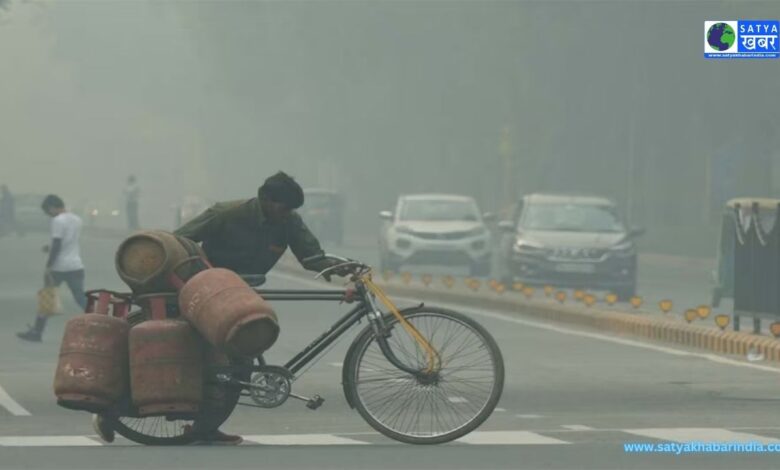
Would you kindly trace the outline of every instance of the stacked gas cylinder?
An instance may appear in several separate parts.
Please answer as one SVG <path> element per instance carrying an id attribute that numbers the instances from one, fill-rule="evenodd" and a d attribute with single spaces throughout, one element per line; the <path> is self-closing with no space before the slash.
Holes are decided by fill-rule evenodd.
<path id="1" fill-rule="evenodd" d="M 279 331 L 276 315 L 267 303 L 233 271 L 210 267 L 205 256 L 195 243 L 164 231 L 149 231 L 131 236 L 120 245 L 115 259 L 118 274 L 133 290 L 132 297 L 106 291 L 90 292 L 87 313 L 67 321 L 54 382 L 58 404 L 68 408 L 100 413 L 111 411 L 128 416 L 190 415 L 207 406 L 220 393 L 204 383 L 204 370 L 213 365 L 228 365 L 231 358 L 252 358 L 258 356 L 276 341 Z M 131 304 L 140 305 L 144 317 L 150 319 L 131 326 L 126 319 Z"/>

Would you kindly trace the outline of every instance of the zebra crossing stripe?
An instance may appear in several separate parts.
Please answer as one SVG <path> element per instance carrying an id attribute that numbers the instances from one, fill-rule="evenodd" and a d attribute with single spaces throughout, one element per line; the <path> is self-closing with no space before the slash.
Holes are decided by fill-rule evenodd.
<path id="1" fill-rule="evenodd" d="M 707 441 L 716 442 L 760 442 L 764 444 L 775 443 L 780 442 L 780 439 L 773 438 L 749 433 L 732 431 L 726 429 L 716 428 L 647 428 L 645 429 L 624 429 L 622 431 L 627 433 L 656 439 L 665 441 L 680 442 Z"/>
<path id="2" fill-rule="evenodd" d="M 101 446 L 101 443 L 86 436 L 13 436 L 11 437 L 0 437 L 0 446 L 19 447 L 67 447 L 76 446 L 80 447 L 87 446 Z"/>
<path id="3" fill-rule="evenodd" d="M 244 441 L 264 445 L 365 445 L 370 443 L 362 441 L 330 434 L 279 434 L 277 435 L 252 435 L 244 436 Z"/>
<path id="4" fill-rule="evenodd" d="M 780 439 L 750 433 L 718 428 L 641 428 L 637 429 L 617 429 L 611 430 L 642 437 L 675 442 L 700 441 L 780 443 Z M 298 434 L 244 435 L 245 445 L 292 446 L 318 446 L 391 444 L 396 443 L 378 434 L 361 433 L 348 435 L 328 434 Z M 570 442 L 530 431 L 475 431 L 453 442 L 454 445 L 564 445 Z M 54 435 L 52 436 L 0 436 L 0 447 L 90 447 L 108 445 L 99 440 L 96 436 L 78 435 L 70 436 Z M 136 445 L 132 442 L 121 439 L 114 446 Z M 568 429 L 585 431 L 585 426 L 577 425 L 567 425 Z"/>
<path id="5" fill-rule="evenodd" d="M 549 444 L 569 444 L 569 442 L 557 439 L 528 431 L 486 431 L 482 432 L 473 432 L 457 440 L 459 442 L 469 444 L 492 445 L 526 445 Z"/>

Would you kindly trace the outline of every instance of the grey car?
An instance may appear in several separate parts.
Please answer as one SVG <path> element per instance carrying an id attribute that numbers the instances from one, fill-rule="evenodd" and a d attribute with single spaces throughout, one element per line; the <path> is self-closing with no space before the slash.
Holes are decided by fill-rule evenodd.
<path id="1" fill-rule="evenodd" d="M 643 228 L 627 229 L 618 215 L 615 203 L 603 197 L 556 194 L 531 194 L 524 196 L 519 202 L 511 219 L 499 223 L 503 233 L 501 246 L 500 267 L 504 282 L 509 283 L 519 281 L 529 285 L 551 285 L 559 287 L 585 288 L 615 292 L 620 300 L 626 300 L 636 294 L 637 258 L 635 238 L 643 233 Z"/>

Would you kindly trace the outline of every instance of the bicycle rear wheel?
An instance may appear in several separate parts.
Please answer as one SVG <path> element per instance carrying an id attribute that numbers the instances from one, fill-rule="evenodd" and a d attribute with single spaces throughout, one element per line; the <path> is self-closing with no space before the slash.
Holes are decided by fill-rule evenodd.
<path id="1" fill-rule="evenodd" d="M 356 340 L 345 361 L 347 385 L 354 404 L 361 416 L 376 430 L 389 437 L 402 442 L 414 444 L 435 444 L 447 442 L 463 436 L 480 426 L 491 414 L 499 401 L 503 389 L 504 369 L 501 353 L 493 338 L 481 325 L 464 315 L 450 310 L 423 306 L 400 312 L 426 339 L 439 354 L 441 368 L 436 380 L 422 380 L 393 366 L 384 355 L 371 328 L 366 328 Z M 389 331 L 388 344 L 397 357 L 408 367 L 421 370 L 427 366 L 427 354 L 393 317 L 387 317 Z"/>
<path id="2" fill-rule="evenodd" d="M 204 383 L 204 399 L 199 412 L 190 416 L 161 416 L 139 417 L 135 409 L 126 397 L 127 402 L 121 407 L 120 416 L 112 416 L 104 415 L 104 419 L 110 419 L 114 430 L 122 436 L 134 442 L 145 445 L 160 446 L 189 444 L 218 429 L 231 415 L 241 397 L 241 388 L 218 382 L 214 377 L 206 376 L 208 383 Z M 140 311 L 128 314 L 128 321 L 132 326 L 148 319 L 148 313 Z M 245 359 L 229 358 L 230 365 L 249 365 Z M 239 380 L 247 381 L 252 374 L 248 368 L 246 372 L 235 374 Z"/>

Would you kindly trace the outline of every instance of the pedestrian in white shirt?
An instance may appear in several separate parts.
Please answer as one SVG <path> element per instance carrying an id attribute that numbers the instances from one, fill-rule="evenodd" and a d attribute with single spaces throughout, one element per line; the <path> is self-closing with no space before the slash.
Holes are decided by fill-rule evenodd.
<path id="1" fill-rule="evenodd" d="M 45 269 L 44 286 L 58 286 L 64 281 L 72 294 L 75 301 L 84 311 L 87 301 L 84 291 L 84 283 L 85 275 L 84 266 L 80 255 L 79 240 L 82 224 L 81 219 L 76 215 L 66 210 L 63 200 L 55 195 L 47 195 L 41 206 L 44 212 L 51 217 L 51 246 L 48 251 L 48 257 Z M 18 337 L 26 341 L 40 342 L 48 317 L 40 314 L 36 318 L 34 325 L 29 326 L 28 331 L 17 333 Z"/>

